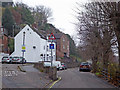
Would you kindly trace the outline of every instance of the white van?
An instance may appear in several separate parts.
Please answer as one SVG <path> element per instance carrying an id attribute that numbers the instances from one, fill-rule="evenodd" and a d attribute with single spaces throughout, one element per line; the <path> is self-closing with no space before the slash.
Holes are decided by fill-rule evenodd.
<path id="1" fill-rule="evenodd" d="M 56 66 L 57 70 L 61 70 L 59 69 L 63 66 L 61 66 L 61 62 L 59 61 L 54 61 L 53 64 L 53 66 Z"/>
<path id="2" fill-rule="evenodd" d="M 61 66 L 61 62 L 59 61 L 53 61 L 52 66 L 56 66 L 57 70 L 60 70 Z M 51 62 L 44 62 L 44 66 L 51 66 Z"/>

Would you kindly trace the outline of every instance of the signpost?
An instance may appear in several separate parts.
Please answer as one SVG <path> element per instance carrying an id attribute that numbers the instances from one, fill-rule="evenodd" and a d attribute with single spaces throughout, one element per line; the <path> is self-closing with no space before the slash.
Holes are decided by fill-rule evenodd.
<path id="1" fill-rule="evenodd" d="M 26 48 L 24 44 L 22 47 L 22 52 L 26 52 L 25 51 Z"/>
<path id="2" fill-rule="evenodd" d="M 25 32 L 23 32 L 23 41 L 22 50 L 23 54 L 22 57 L 24 57 L 24 53 L 26 48 L 25 45 Z"/>
<path id="3" fill-rule="evenodd" d="M 51 49 L 51 65 L 52 67 L 53 58 L 52 53 L 52 49 L 54 49 L 54 44 L 52 44 L 53 40 L 55 40 L 55 37 L 53 33 L 51 33 L 48 39 L 51 40 L 51 44 L 49 44 L 49 48 Z"/>

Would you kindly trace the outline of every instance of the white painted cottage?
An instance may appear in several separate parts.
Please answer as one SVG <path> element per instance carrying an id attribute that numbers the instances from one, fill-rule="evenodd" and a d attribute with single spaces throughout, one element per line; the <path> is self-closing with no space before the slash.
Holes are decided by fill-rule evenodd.
<path id="1" fill-rule="evenodd" d="M 49 48 L 50 41 L 49 43 L 48 41 L 43 35 L 38 32 L 38 30 L 34 30 L 32 29 L 27 25 L 15 36 L 14 41 L 15 41 L 14 44 L 15 42 L 14 49 L 15 51 L 10 55 L 13 56 L 23 56 L 27 61 L 28 62 L 32 62 L 47 61 L 51 61 L 51 51 Z M 53 57 L 53 61 L 57 60 L 56 59 L 56 48 L 52 50 L 53 51 L 52 55 Z M 57 44 L 53 43 L 55 47 L 57 46 L 55 45 Z"/>

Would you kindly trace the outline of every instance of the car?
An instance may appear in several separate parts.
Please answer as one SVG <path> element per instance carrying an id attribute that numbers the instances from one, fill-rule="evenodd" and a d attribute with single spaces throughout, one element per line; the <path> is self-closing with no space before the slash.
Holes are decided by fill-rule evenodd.
<path id="1" fill-rule="evenodd" d="M 61 61 L 54 61 L 53 64 L 53 66 L 56 66 L 57 70 L 60 70 L 61 65 Z"/>
<path id="2" fill-rule="evenodd" d="M 58 69 L 56 70 L 60 70 L 61 64 L 61 62 L 59 61 L 53 61 L 52 64 L 52 66 L 54 66 Z M 44 66 L 51 66 L 51 62 L 44 62 Z"/>
<path id="3" fill-rule="evenodd" d="M 18 56 L 14 57 L 13 56 L 12 63 L 19 63 L 23 64 L 27 62 L 26 61 L 25 58 L 21 57 L 16 57 Z"/>
<path id="4" fill-rule="evenodd" d="M 61 65 L 60 69 L 64 70 L 67 69 L 67 65 L 65 63 L 61 63 Z"/>
<path id="5" fill-rule="evenodd" d="M 12 61 L 13 57 L 9 56 L 4 56 L 2 59 L 2 63 L 12 63 Z"/>
<path id="6" fill-rule="evenodd" d="M 91 71 L 91 65 L 87 62 L 81 62 L 79 69 L 79 71 Z"/>

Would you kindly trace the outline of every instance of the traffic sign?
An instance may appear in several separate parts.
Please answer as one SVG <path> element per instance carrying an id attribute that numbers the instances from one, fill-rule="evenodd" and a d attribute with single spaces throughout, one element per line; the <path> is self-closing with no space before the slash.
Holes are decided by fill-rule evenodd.
<path id="1" fill-rule="evenodd" d="M 22 46 L 22 50 L 25 50 L 27 48 L 24 46 Z"/>
<path id="2" fill-rule="evenodd" d="M 50 44 L 49 43 L 50 49 L 54 49 L 54 44 Z"/>
<path id="3" fill-rule="evenodd" d="M 22 50 L 22 52 L 25 52 L 25 50 Z"/>
<path id="4" fill-rule="evenodd" d="M 53 33 L 51 33 L 49 37 L 49 40 L 55 40 L 55 37 Z"/>
<path id="5" fill-rule="evenodd" d="M 25 48 L 26 49 L 25 45 L 22 45 L 22 52 L 25 52 Z"/>

